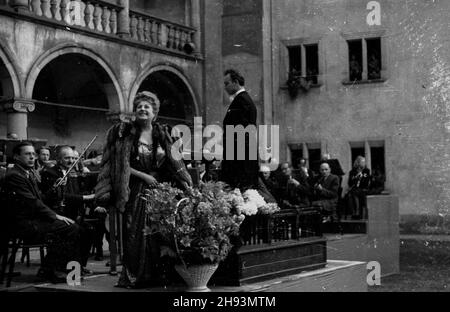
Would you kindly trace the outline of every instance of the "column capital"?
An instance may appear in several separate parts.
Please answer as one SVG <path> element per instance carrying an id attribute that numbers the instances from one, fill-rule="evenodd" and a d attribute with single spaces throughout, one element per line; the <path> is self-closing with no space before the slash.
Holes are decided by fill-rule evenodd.
<path id="1" fill-rule="evenodd" d="M 27 113 L 32 112 L 35 110 L 35 106 L 34 102 L 30 100 L 24 99 L 11 98 L 0 102 L 0 110 L 9 113 Z"/>
<path id="2" fill-rule="evenodd" d="M 132 113 L 122 112 L 112 111 L 106 113 L 107 120 L 113 123 L 113 124 L 121 122 L 129 122 L 133 120 L 134 114 Z"/>

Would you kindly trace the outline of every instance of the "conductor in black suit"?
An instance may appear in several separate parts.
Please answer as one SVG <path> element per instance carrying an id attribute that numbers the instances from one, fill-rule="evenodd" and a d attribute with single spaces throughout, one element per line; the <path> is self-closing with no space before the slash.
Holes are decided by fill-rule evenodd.
<path id="1" fill-rule="evenodd" d="M 233 187 L 237 187 L 243 190 L 257 187 L 258 179 L 258 171 L 259 169 L 257 151 L 257 133 L 246 132 L 245 137 L 245 144 L 239 142 L 237 134 L 227 131 L 227 126 L 242 126 L 244 129 L 250 126 L 248 129 L 254 126 L 254 130 L 257 130 L 257 109 L 251 98 L 244 88 L 245 81 L 241 74 L 231 69 L 224 72 L 224 84 L 225 90 L 230 97 L 231 102 L 223 122 L 223 128 L 224 132 L 223 141 L 223 158 L 221 170 L 221 180 Z M 230 146 L 227 147 L 227 136 L 234 136 L 233 140 L 234 144 L 234 157 L 227 157 L 227 150 Z M 238 148 L 245 148 L 245 156 L 244 160 L 238 160 Z M 250 144 L 250 140 L 254 140 L 254 144 Z"/>

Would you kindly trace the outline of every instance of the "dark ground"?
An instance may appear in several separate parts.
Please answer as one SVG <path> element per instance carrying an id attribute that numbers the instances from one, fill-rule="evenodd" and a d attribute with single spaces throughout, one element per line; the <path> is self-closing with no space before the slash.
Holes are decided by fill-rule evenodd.
<path id="1" fill-rule="evenodd" d="M 386 277 L 381 279 L 381 286 L 377 286 L 369 287 L 369 291 L 376 292 L 450 292 L 450 238 L 437 240 L 430 237 L 429 240 L 426 236 L 409 239 L 402 239 L 400 246 L 400 274 Z"/>

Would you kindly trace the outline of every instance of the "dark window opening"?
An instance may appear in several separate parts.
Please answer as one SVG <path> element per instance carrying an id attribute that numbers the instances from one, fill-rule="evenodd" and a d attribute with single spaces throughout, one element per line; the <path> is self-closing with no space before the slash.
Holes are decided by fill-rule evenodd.
<path id="1" fill-rule="evenodd" d="M 368 80 L 380 79 L 381 77 L 381 39 L 379 38 L 374 38 L 370 39 L 366 39 L 367 47 L 367 53 L 368 73 Z"/>
<path id="2" fill-rule="evenodd" d="M 352 165 L 352 167 L 355 161 L 358 156 L 362 156 L 365 157 L 365 148 L 363 147 L 352 147 L 351 149 Z"/>
<path id="3" fill-rule="evenodd" d="M 302 71 L 301 62 L 301 46 L 290 46 L 292 47 L 288 47 L 289 59 L 289 72 L 297 75 L 301 75 Z"/>
<path id="4" fill-rule="evenodd" d="M 308 158 L 308 162 L 311 170 L 317 173 L 319 172 L 320 164 L 322 155 L 321 154 L 321 149 L 319 148 L 309 148 L 308 151 L 309 156 Z"/>
<path id="5" fill-rule="evenodd" d="M 385 174 L 385 152 L 384 147 L 371 147 L 371 166 L 373 171 L 378 170 L 383 174 Z"/>
<path id="6" fill-rule="evenodd" d="M 302 148 L 297 150 L 291 150 L 291 158 L 292 164 L 295 169 L 299 169 L 299 160 L 304 157 Z"/>
<path id="7" fill-rule="evenodd" d="M 384 145 L 380 147 L 371 147 L 371 155 L 372 179 L 371 188 L 373 194 L 379 194 L 384 190 L 386 178 L 385 161 L 385 152 Z"/>
<path id="8" fill-rule="evenodd" d="M 319 66 L 318 61 L 319 61 L 318 52 L 318 44 L 314 44 L 312 45 L 305 45 L 306 63 L 306 79 L 314 84 L 318 83 Z"/>
<path id="9" fill-rule="evenodd" d="M 351 41 L 347 41 L 348 45 L 349 53 L 349 77 L 350 81 L 361 81 L 362 79 L 362 65 L 363 61 L 362 48 L 362 41 L 360 40 L 349 40 Z"/>

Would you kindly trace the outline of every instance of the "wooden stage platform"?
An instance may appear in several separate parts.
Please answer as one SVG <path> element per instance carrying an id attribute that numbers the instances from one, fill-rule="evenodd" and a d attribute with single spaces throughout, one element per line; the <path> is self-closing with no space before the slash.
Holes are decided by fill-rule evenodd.
<path id="1" fill-rule="evenodd" d="M 367 276 L 366 263 L 362 262 L 348 261 L 337 261 L 329 260 L 324 268 L 316 270 L 283 277 L 256 283 L 248 284 L 238 287 L 226 287 L 209 285 L 212 292 L 363 292 L 367 291 L 366 274 Z M 69 286 L 65 284 L 44 284 L 36 285 L 35 290 L 43 292 L 183 292 L 187 290 L 183 284 L 177 287 L 155 288 L 132 290 L 114 287 L 119 277 L 106 274 L 102 274 L 85 278 L 80 286 Z"/>

